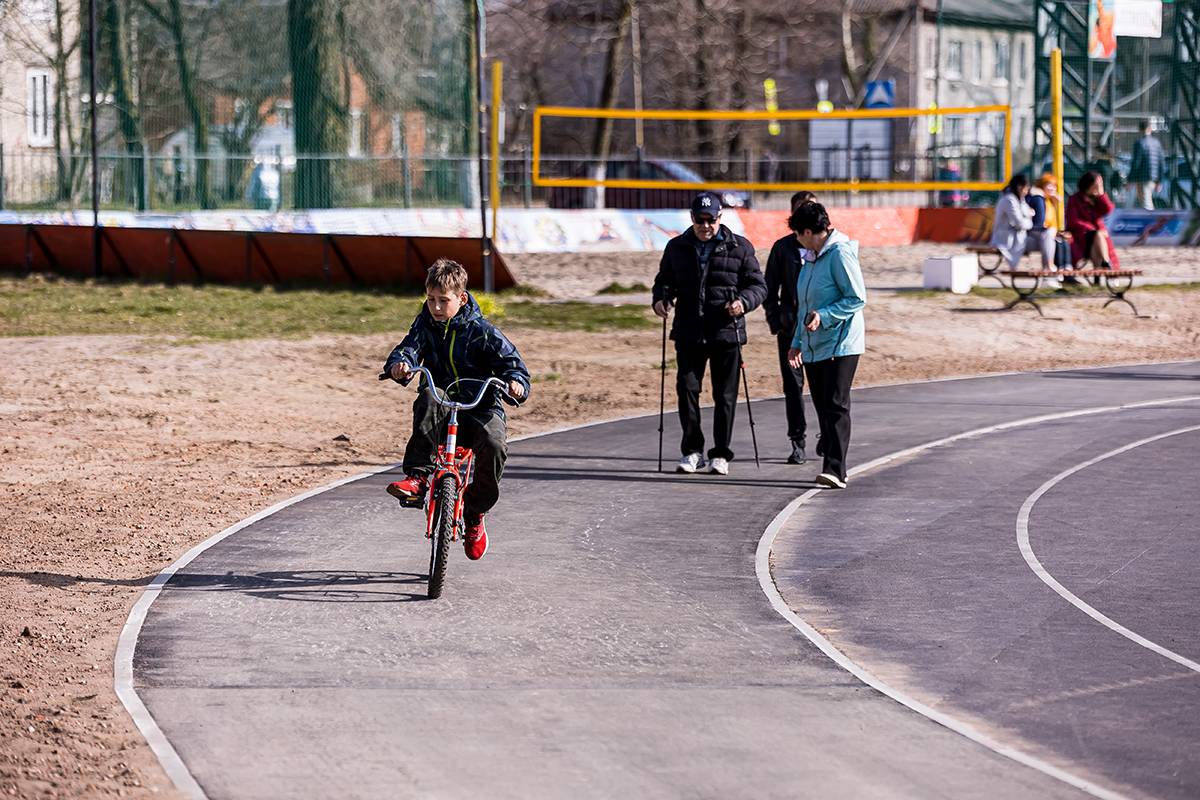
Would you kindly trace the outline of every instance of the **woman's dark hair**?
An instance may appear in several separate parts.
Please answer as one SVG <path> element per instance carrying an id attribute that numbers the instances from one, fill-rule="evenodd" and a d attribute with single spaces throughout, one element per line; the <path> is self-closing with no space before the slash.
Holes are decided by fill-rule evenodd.
<path id="1" fill-rule="evenodd" d="M 1018 173 L 1013 175 L 1002 191 L 1016 195 L 1020 190 L 1029 187 L 1029 178 L 1023 173 Z"/>
<path id="2" fill-rule="evenodd" d="M 790 207 L 793 211 L 806 202 L 816 202 L 816 196 L 812 191 L 802 190 L 793 194 L 789 202 Z"/>
<path id="3" fill-rule="evenodd" d="M 1080 177 L 1077 183 L 1077 191 L 1081 193 L 1087 193 L 1101 176 L 1096 171 L 1085 171 Z"/>
<path id="4" fill-rule="evenodd" d="M 822 233 L 831 229 L 831 224 L 828 214 L 824 206 L 814 201 L 809 201 L 802 204 L 793 211 L 788 220 L 789 229 L 796 233 L 800 233 L 807 230 L 816 233 Z"/>

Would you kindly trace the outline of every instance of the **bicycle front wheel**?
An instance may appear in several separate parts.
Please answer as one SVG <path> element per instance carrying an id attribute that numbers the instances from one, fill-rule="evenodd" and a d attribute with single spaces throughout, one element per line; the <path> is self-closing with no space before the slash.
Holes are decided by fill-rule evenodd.
<path id="1" fill-rule="evenodd" d="M 444 585 L 451 540 L 453 535 L 457 497 L 457 484 L 454 478 L 448 475 L 441 478 L 434 489 L 435 515 L 433 527 L 433 534 L 430 540 L 431 548 L 427 597 L 433 599 L 441 596 Z"/>

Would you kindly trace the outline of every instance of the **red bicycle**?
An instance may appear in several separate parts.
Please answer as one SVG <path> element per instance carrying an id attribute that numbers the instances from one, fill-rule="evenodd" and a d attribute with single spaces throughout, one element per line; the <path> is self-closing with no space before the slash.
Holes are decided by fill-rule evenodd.
<path id="1" fill-rule="evenodd" d="M 463 515 L 465 492 L 473 477 L 474 453 L 470 448 L 457 446 L 458 411 L 474 409 L 482 402 L 488 389 L 493 386 L 505 394 L 509 394 L 507 385 L 495 376 L 482 381 L 479 391 L 472 402 L 458 402 L 450 400 L 446 392 L 437 388 L 427 367 L 410 365 L 412 371 L 423 375 L 422 388 L 428 390 L 432 401 L 449 410 L 444 443 L 438 447 L 432 475 L 425 483 L 425 490 L 422 496 L 409 500 L 400 500 L 404 507 L 425 508 L 427 519 L 426 538 L 430 540 L 431 548 L 427 596 L 433 600 L 441 595 L 444 585 L 451 542 L 458 541 L 464 531 Z M 465 378 L 451 383 L 451 387 L 463 381 L 478 380 Z M 383 372 L 378 379 L 383 380 L 391 378 Z"/>

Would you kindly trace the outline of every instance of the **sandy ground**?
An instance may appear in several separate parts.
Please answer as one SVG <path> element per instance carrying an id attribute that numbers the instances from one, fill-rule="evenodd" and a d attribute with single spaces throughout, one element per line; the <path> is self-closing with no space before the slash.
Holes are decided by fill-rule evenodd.
<path id="1" fill-rule="evenodd" d="M 651 286 L 661 257 L 659 253 L 624 253 L 582 257 L 576 254 L 522 254 L 505 257 L 518 281 L 535 284 L 558 298 L 587 296 L 614 282 L 627 286 L 639 284 Z M 861 254 L 861 265 L 869 288 L 919 288 L 922 284 L 922 265 L 926 257 L 965 254 L 964 245 L 920 243 L 909 246 L 886 248 L 865 248 Z M 1200 282 L 1200 248 L 1139 247 L 1121 249 L 1121 268 L 1144 269 L 1146 283 L 1192 281 Z M 769 253 L 768 249 L 758 251 L 759 260 L 764 267 Z M 586 260 L 589 269 L 580 269 L 581 258 Z"/>
<path id="2" fill-rule="evenodd" d="M 410 391 L 374 379 L 395 338 L 386 335 L 190 344 L 139 336 L 0 338 L 0 478 L 4 535 L 0 550 L 0 795 L 35 797 L 175 796 L 112 689 L 114 652 L 120 629 L 146 582 L 191 546 L 260 509 L 313 487 L 398 460 L 409 424 Z M 1055 319 L 1039 319 L 1034 312 L 971 313 L 998 306 L 996 299 L 875 291 L 867 313 L 869 351 L 861 363 L 859 385 L 1009 370 L 1194 358 L 1200 350 L 1200 312 L 1195 291 L 1134 292 L 1145 320 L 1091 298 L 1054 303 Z M 509 329 L 535 375 L 534 399 L 510 421 L 513 435 L 658 408 L 659 330 L 602 334 L 568 333 Z M 655 256 L 520 258 L 521 276 L 560 297 L 587 295 L 611 281 L 650 283 Z M 746 358 L 755 397 L 779 393 L 774 343 L 756 311 Z M 869 285 L 894 285 L 889 276 L 908 275 L 930 247 L 864 253 Z M 1200 251 L 1169 250 L 1144 262 L 1165 276 L 1200 265 Z M 786 452 L 784 442 L 762 442 L 764 451 Z M 656 422 L 647 422 L 646 437 L 656 434 Z M 409 320 L 396 320 L 398 336 Z"/>

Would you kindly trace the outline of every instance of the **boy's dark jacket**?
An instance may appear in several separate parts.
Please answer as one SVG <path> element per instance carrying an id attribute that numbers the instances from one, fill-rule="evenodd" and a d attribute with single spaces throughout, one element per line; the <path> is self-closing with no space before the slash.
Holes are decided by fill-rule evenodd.
<path id="1" fill-rule="evenodd" d="M 766 295 L 766 286 L 751 243 L 722 225 L 719 230 L 719 239 L 709 259 L 707 267 L 702 273 L 696 247 L 697 239 L 690 229 L 667 242 L 653 288 L 653 301 L 668 300 L 676 306 L 671 333 L 672 340 L 687 344 L 714 342 L 746 344 L 745 315 L 734 318 L 724 308 L 726 303 L 740 298 L 747 314 L 762 303 Z"/>
<path id="2" fill-rule="evenodd" d="M 445 325 L 434 319 L 426 306 L 422 308 L 403 341 L 392 350 L 383 370 L 390 375 L 392 366 L 402 360 L 412 364 L 421 364 L 430 370 L 436 386 L 444 390 L 456 380 L 464 378 L 480 380 L 495 376 L 507 382 L 515 380 L 525 387 L 525 395 L 521 402 L 528 398 L 530 391 L 530 375 L 517 349 L 494 325 L 484 318 L 477 302 L 468 293 L 468 302 Z M 489 389 L 489 395 L 473 413 L 477 416 L 504 415 L 501 399 L 511 404 L 515 403 L 494 389 Z M 465 381 L 449 392 L 452 399 L 466 401 L 474 398 L 480 384 L 474 381 Z"/>

